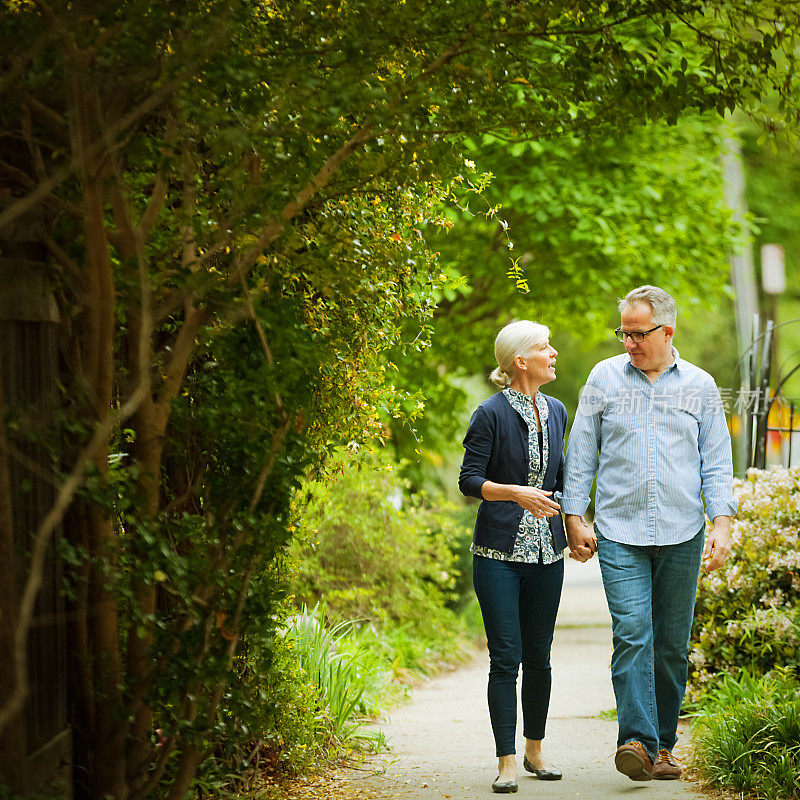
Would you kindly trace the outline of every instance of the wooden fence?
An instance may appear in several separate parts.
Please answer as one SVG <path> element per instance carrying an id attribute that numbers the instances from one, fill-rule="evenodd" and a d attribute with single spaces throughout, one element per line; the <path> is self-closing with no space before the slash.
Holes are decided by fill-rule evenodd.
<path id="1" fill-rule="evenodd" d="M 9 452 L 0 455 L 6 459 L 13 537 L 13 577 L 18 597 L 27 575 L 27 557 L 34 532 L 54 502 L 55 478 L 51 456 L 35 439 L 51 420 L 57 396 L 59 317 L 46 283 L 44 255 L 38 244 L 20 240 L 6 233 L 0 244 L 0 378 L 8 428 Z M 27 657 L 28 694 L 23 714 L 11 734 L 22 747 L 25 764 L 0 764 L 0 776 L 17 791 L 27 793 L 45 791 L 57 786 L 63 797 L 71 794 L 72 746 L 68 718 L 67 624 L 60 563 L 52 554 L 48 556 L 44 578 L 28 640 Z M 61 532 L 57 530 L 54 543 L 58 543 Z"/>

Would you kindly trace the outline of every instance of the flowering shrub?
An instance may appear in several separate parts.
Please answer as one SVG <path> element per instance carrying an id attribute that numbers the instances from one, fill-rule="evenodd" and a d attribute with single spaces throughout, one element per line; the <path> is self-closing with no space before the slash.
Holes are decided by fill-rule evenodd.
<path id="1" fill-rule="evenodd" d="M 693 630 L 689 683 L 686 696 L 691 702 L 700 699 L 719 674 L 736 674 L 744 667 L 755 675 L 765 674 L 776 667 L 800 667 L 800 468 L 774 467 L 766 471 L 749 470 L 746 479 L 735 481 L 734 491 L 739 500 L 739 511 L 733 526 L 731 555 L 725 567 L 710 574 L 701 573 Z"/>

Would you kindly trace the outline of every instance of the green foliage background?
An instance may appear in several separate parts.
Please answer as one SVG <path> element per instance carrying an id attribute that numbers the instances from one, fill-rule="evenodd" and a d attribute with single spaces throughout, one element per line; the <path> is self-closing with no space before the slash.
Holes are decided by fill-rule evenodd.
<path id="1" fill-rule="evenodd" d="M 746 199 L 756 224 L 753 242 L 755 261 L 760 285 L 760 249 L 763 244 L 778 244 L 784 246 L 786 274 L 786 290 L 773 305 L 762 291 L 760 307 L 764 315 L 777 314 L 777 323 L 784 323 L 778 333 L 778 346 L 774 358 L 774 385 L 800 363 L 800 243 L 797 221 L 800 210 L 800 161 L 796 152 L 777 143 L 764 140 L 754 127 L 741 126 L 746 178 Z M 783 395 L 800 400 L 800 372 L 796 372 L 783 386 Z"/>
<path id="2" fill-rule="evenodd" d="M 298 520 L 291 553 L 297 564 L 291 585 L 296 604 L 312 606 L 323 602 L 331 616 L 358 620 L 358 624 L 390 638 L 397 631 L 405 631 L 411 640 L 419 641 L 420 658 L 402 659 L 401 667 L 413 667 L 455 655 L 465 630 L 453 610 L 461 599 L 455 589 L 462 584 L 458 561 L 471 542 L 471 528 L 459 523 L 451 506 L 440 498 L 408 493 L 408 483 L 385 451 L 365 459 L 343 451 L 334 461 L 324 480 L 307 481 L 299 494 Z"/>
<path id="3" fill-rule="evenodd" d="M 410 463 L 406 471 L 416 482 L 452 480 L 451 473 L 440 469 L 453 456 L 452 441 L 459 440 L 471 408 L 490 392 L 490 384 L 468 397 L 463 379 L 488 375 L 494 365 L 493 338 L 503 325 L 515 318 L 532 318 L 551 326 L 551 342 L 560 353 L 557 381 L 546 388 L 572 410 L 588 370 L 597 360 L 621 351 L 609 332 L 618 324 L 617 299 L 644 282 L 658 284 L 676 296 L 680 309 L 677 343 L 683 355 L 710 370 L 724 387 L 732 385 L 736 355 L 731 303 L 726 294 L 730 278 L 727 253 L 743 245 L 746 232 L 733 222 L 724 201 L 720 152 L 729 128 L 706 115 L 688 117 L 676 125 L 629 126 L 624 132 L 513 143 L 489 135 L 464 143 L 468 163 L 489 179 L 467 195 L 468 183 L 453 184 L 453 204 L 447 212 L 453 227 L 432 235 L 441 268 L 452 284 L 439 299 L 432 325 L 431 348 L 396 359 L 404 387 L 418 387 L 426 399 L 426 413 L 420 421 L 392 426 L 397 452 Z"/>

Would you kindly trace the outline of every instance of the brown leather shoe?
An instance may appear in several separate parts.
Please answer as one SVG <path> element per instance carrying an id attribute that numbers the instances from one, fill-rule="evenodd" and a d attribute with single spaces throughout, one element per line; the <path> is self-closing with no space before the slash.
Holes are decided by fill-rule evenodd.
<path id="1" fill-rule="evenodd" d="M 653 767 L 652 775 L 654 779 L 667 780 L 678 779 L 681 775 L 681 768 L 671 752 L 663 748 L 659 750 L 657 759 Z"/>
<path id="2" fill-rule="evenodd" d="M 619 747 L 615 755 L 615 766 L 618 771 L 635 781 L 645 781 L 653 778 L 653 764 L 642 744 L 637 741 L 631 741 Z"/>

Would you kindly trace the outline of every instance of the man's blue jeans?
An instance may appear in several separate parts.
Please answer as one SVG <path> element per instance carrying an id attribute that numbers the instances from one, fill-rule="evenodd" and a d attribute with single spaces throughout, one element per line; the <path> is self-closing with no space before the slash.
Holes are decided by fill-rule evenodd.
<path id="1" fill-rule="evenodd" d="M 490 716 L 498 757 L 514 754 L 517 712 L 516 684 L 520 663 L 522 667 L 522 690 L 523 734 L 527 739 L 540 740 L 544 738 L 551 686 L 550 652 L 563 581 L 564 563 L 562 559 L 548 565 L 510 562 L 473 555 L 473 582 L 482 613 L 490 658 L 488 697 Z"/>
<path id="2" fill-rule="evenodd" d="M 677 725 L 688 673 L 688 651 L 704 537 L 702 529 L 694 538 L 676 545 L 660 546 L 628 545 L 609 540 L 597 532 L 598 554 L 606 596 L 612 619 L 613 653 L 611 664 L 612 680 L 616 698 L 619 727 L 617 747 L 633 740 L 639 740 L 654 761 L 660 748 L 672 750 L 677 740 Z"/>

